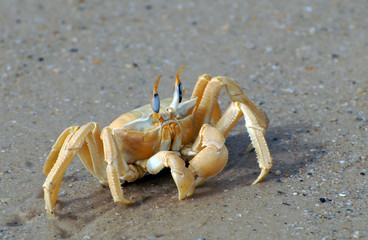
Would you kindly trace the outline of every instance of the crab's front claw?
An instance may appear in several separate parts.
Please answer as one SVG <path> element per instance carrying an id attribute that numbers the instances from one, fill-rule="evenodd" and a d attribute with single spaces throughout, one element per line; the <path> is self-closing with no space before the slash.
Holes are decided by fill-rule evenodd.
<path id="1" fill-rule="evenodd" d="M 228 150 L 224 144 L 226 139 L 222 133 L 217 129 L 207 124 L 204 124 L 201 129 L 197 138 L 192 147 L 192 151 L 187 151 L 187 153 L 196 152 L 198 153 L 189 163 L 188 169 L 196 176 L 195 185 L 196 187 L 203 182 L 219 173 L 225 166 L 227 162 L 228 158 Z"/>
<path id="2" fill-rule="evenodd" d="M 186 168 L 184 168 L 182 172 L 178 172 L 173 170 L 171 171 L 172 175 L 173 178 L 175 182 L 179 192 L 179 200 L 182 200 L 187 197 L 191 196 L 194 192 L 195 186 L 194 181 L 195 183 L 195 179 L 194 176 L 191 171 L 190 171 Z"/>
<path id="3" fill-rule="evenodd" d="M 160 151 L 153 156 L 147 161 L 146 166 L 148 172 L 152 174 L 156 174 L 161 171 L 164 167 L 168 167 L 171 169 L 171 173 L 179 192 L 179 200 L 181 200 L 192 195 L 194 191 L 195 185 L 195 179 L 193 173 L 186 167 L 183 159 L 182 159 L 173 152 L 169 151 Z"/>
<path id="4" fill-rule="evenodd" d="M 195 187 L 217 174 L 223 169 L 227 162 L 228 156 L 228 151 L 226 147 L 219 149 L 213 146 L 210 146 L 205 148 L 200 152 L 190 162 L 189 168 L 197 177 L 195 183 Z"/>

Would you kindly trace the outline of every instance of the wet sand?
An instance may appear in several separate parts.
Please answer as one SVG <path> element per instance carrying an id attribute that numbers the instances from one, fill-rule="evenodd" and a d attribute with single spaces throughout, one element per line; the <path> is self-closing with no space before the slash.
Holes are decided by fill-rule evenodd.
<path id="1" fill-rule="evenodd" d="M 363 1 L 261 1 L 245 3 L 241 1 L 204 1 L 187 3 L 158 1 L 29 1 L 0 1 L 0 144 L 0 239 L 275 239 L 368 239 L 367 199 L 368 87 L 368 31 L 367 4 Z M 251 185 L 260 172 L 255 153 L 244 153 L 250 141 L 242 119 L 227 138 L 226 144 L 229 150 L 229 161 L 223 171 L 197 188 L 193 197 L 178 202 L 176 187 L 168 171 L 123 185 L 124 193 L 136 203 L 129 206 L 114 204 L 108 188 L 103 188 L 76 157 L 70 165 L 63 180 L 56 209 L 58 215 L 55 219 L 47 217 L 44 206 L 42 185 L 45 179 L 41 169 L 55 140 L 66 127 L 96 121 L 103 128 L 121 114 L 149 102 L 153 84 L 159 74 L 163 75 L 159 88 L 161 98 L 171 97 L 177 68 L 188 65 L 181 75 L 182 82 L 189 97 L 199 75 L 204 74 L 228 76 L 238 83 L 249 97 L 267 113 L 270 123 L 266 136 L 274 161 L 273 168 L 264 181 L 256 185 Z M 225 110 L 230 103 L 225 90 L 220 97 L 221 108 Z"/>

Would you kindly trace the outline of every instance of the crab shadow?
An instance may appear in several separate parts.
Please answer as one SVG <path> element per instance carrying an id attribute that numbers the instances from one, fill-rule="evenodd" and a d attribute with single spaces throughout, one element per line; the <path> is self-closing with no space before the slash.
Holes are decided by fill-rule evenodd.
<path id="1" fill-rule="evenodd" d="M 155 198 L 163 198 L 170 199 L 177 195 L 177 190 L 169 169 L 165 169 L 156 175 L 148 175 L 132 183 L 124 183 L 122 187 L 127 198 L 132 200 L 136 203 L 129 205 L 115 204 L 112 199 L 109 188 L 107 187 L 98 186 L 97 180 L 93 192 L 87 193 L 84 197 L 74 198 L 71 200 L 59 200 L 56 211 L 60 220 L 68 219 L 83 225 L 94 220 L 97 216 L 113 210 L 120 211 L 126 211 L 130 209 L 139 208 L 143 205 L 149 204 L 153 205 L 160 201 Z M 266 177 L 262 182 L 282 182 L 282 179 L 291 175 L 299 173 L 305 169 L 305 165 L 313 161 L 317 161 L 324 152 L 321 142 L 305 142 L 304 140 L 306 135 L 314 135 L 312 127 L 306 124 L 301 124 L 297 125 L 289 125 L 285 127 L 270 128 L 266 135 L 266 139 L 274 160 L 273 167 Z M 229 151 L 229 159 L 227 164 L 223 170 L 217 175 L 197 187 L 193 197 L 199 199 L 217 194 L 222 192 L 226 189 L 231 189 L 251 185 L 258 175 L 260 171 L 255 152 L 245 152 L 246 147 L 251 143 L 248 135 L 245 130 L 241 132 L 227 137 L 226 144 Z M 71 175 L 65 177 L 64 185 L 69 181 L 76 181 L 84 177 L 77 174 Z"/>

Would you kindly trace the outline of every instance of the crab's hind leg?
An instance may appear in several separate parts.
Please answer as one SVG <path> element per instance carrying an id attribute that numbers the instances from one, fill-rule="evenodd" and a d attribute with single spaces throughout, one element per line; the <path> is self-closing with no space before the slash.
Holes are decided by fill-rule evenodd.
<path id="1" fill-rule="evenodd" d="M 67 168 L 76 155 L 79 154 L 83 163 L 91 173 L 102 181 L 106 178 L 106 174 L 101 170 L 105 168 L 105 163 L 101 160 L 102 150 L 99 135 L 100 131 L 97 124 L 92 122 L 80 127 L 74 126 L 66 129 L 60 136 L 54 145 L 46 161 L 44 168 L 44 172 L 47 176 L 47 177 L 43 186 L 44 189 L 45 207 L 49 214 L 54 215 L 54 207 L 56 203 L 59 190 L 63 177 Z"/>
<path id="2" fill-rule="evenodd" d="M 70 139 L 71 135 L 75 133 L 75 131 L 80 127 L 75 126 L 71 126 L 64 130 L 60 135 L 53 146 L 52 149 L 47 158 L 43 169 L 43 173 L 46 175 L 49 173 L 56 162 L 56 161 L 64 143 L 65 143 L 67 138 Z"/>
<path id="3" fill-rule="evenodd" d="M 242 103 L 237 102 L 233 102 L 216 125 L 216 128 L 220 130 L 226 136 L 240 118 L 243 116 L 245 117 L 245 124 L 252 143 L 251 143 L 254 147 L 256 151 L 259 164 L 260 169 L 261 167 L 261 172 L 257 179 L 252 183 L 255 184 L 259 182 L 264 179 L 264 178 L 272 167 L 273 161 L 272 157 L 269 150 L 267 143 L 264 136 L 266 129 L 260 125 L 258 120 L 254 112 L 250 110 L 249 106 Z"/>
<path id="4" fill-rule="evenodd" d="M 206 78 L 200 77 L 200 79 L 210 79 L 203 89 L 201 100 L 195 113 L 195 120 L 194 132 L 197 132 L 202 124 L 210 123 L 211 119 L 214 124 L 224 135 L 226 137 L 229 132 L 242 115 L 244 115 L 246 122 L 246 127 L 251 138 L 252 143 L 248 146 L 247 151 L 255 148 L 257 155 L 260 167 L 262 170 L 259 176 L 253 184 L 260 182 L 267 174 L 271 168 L 273 161 L 268 148 L 264 135 L 268 126 L 268 119 L 265 113 L 258 107 L 246 96 L 238 85 L 228 78 L 222 76 L 211 78 L 206 74 Z M 225 87 L 229 96 L 233 103 L 219 120 L 217 122 L 217 119 L 220 114 L 217 105 L 217 100 L 221 90 L 224 86 Z"/>
<path id="5" fill-rule="evenodd" d="M 217 79 L 224 84 L 230 98 L 233 102 L 224 114 L 221 119 L 217 122 L 216 127 L 226 136 L 243 114 L 245 121 L 245 125 L 249 134 L 252 143 L 248 146 L 247 151 L 255 148 L 261 172 L 257 179 L 252 183 L 255 184 L 262 181 L 272 167 L 273 160 L 264 136 L 268 126 L 269 121 L 265 113 L 250 100 L 243 92 L 240 87 L 231 80 L 226 77 L 218 77 L 214 78 Z"/>

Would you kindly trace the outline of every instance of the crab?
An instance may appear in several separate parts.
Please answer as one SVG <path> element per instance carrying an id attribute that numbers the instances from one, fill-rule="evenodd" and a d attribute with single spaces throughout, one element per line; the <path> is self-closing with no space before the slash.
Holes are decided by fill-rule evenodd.
<path id="1" fill-rule="evenodd" d="M 81 126 L 72 126 L 65 129 L 57 139 L 45 163 L 43 171 L 47 177 L 43 185 L 45 204 L 45 208 L 48 214 L 55 216 L 54 209 L 62 179 L 71 161 L 78 155 L 82 162 L 89 172 L 103 184 L 109 187 L 114 203 L 132 204 L 131 200 L 125 198 L 121 184 L 125 182 L 132 182 L 148 174 L 156 174 L 166 167 L 170 168 L 172 177 L 177 187 L 179 201 L 193 195 L 195 187 L 219 173 L 226 165 L 228 158 L 228 151 L 225 145 L 226 136 L 241 117 L 245 117 L 245 125 L 251 140 L 248 150 L 255 149 L 261 172 L 253 184 L 261 182 L 271 169 L 273 162 L 265 137 L 265 133 L 269 122 L 266 114 L 249 99 L 235 82 L 224 76 L 212 77 L 206 74 L 200 76 L 189 99 L 183 99 L 185 91 L 179 78 L 181 72 L 184 67 L 178 69 L 176 77 L 173 97 L 161 101 L 157 90 L 161 75 L 157 79 L 152 92 L 151 103 L 133 110 L 120 116 L 101 131 L 97 122 L 91 122 Z M 222 114 L 218 101 L 219 94 L 224 86 L 232 102 L 226 111 Z"/>

